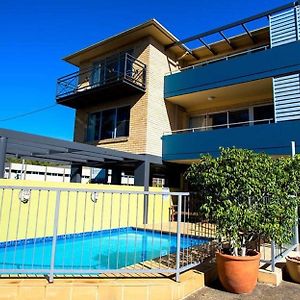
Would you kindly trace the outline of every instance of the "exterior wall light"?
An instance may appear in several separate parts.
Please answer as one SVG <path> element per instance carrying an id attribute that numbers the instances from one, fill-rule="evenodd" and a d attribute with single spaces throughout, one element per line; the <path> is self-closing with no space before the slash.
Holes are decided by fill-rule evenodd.
<path id="1" fill-rule="evenodd" d="M 29 189 L 22 189 L 19 193 L 19 200 L 23 203 L 25 204 L 29 202 L 31 195 L 31 190 Z"/>
<path id="2" fill-rule="evenodd" d="M 91 198 L 92 202 L 96 203 L 99 197 L 99 193 L 97 192 L 92 192 L 91 194 Z"/>

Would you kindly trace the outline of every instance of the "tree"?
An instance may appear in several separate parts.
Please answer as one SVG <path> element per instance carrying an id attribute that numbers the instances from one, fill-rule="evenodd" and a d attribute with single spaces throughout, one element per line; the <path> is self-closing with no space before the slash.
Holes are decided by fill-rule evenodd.
<path id="1" fill-rule="evenodd" d="M 229 243 L 232 255 L 245 255 L 247 246 L 257 236 L 274 241 L 280 245 L 289 242 L 293 236 L 296 217 L 296 209 L 299 202 L 300 164 L 300 157 L 290 158 L 274 158 L 262 153 L 256 153 L 250 150 L 231 148 L 220 148 L 220 156 L 202 155 L 200 161 L 190 166 L 185 175 L 192 188 L 198 192 L 200 199 L 200 211 L 211 221 L 215 223 L 217 236 Z"/>

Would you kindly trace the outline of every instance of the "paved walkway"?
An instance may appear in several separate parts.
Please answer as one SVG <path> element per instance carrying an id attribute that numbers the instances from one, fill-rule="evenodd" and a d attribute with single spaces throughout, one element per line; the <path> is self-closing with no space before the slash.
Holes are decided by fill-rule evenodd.
<path id="1" fill-rule="evenodd" d="M 218 282 L 214 282 L 211 287 L 206 287 L 202 289 L 190 296 L 184 299 L 187 300 L 196 300 L 200 299 L 211 300 L 257 300 L 300 300 L 300 284 L 290 282 L 286 281 L 282 281 L 282 283 L 277 287 L 270 286 L 265 284 L 258 284 L 256 288 L 251 295 L 240 295 L 229 293 L 224 291 Z"/>

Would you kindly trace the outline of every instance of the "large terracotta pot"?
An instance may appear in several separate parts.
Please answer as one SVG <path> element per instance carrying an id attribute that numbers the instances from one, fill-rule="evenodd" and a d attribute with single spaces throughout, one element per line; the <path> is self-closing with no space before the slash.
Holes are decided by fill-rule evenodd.
<path id="1" fill-rule="evenodd" d="M 298 283 L 300 283 L 300 260 L 296 260 L 289 257 L 286 257 L 286 266 L 288 270 L 290 276 L 292 280 Z"/>
<path id="2" fill-rule="evenodd" d="M 218 251 L 216 255 L 217 269 L 220 282 L 227 291 L 240 294 L 243 293 L 251 293 L 256 286 L 258 274 L 260 257 L 260 253 L 253 251 L 246 256 L 235 256 L 223 254 Z"/>

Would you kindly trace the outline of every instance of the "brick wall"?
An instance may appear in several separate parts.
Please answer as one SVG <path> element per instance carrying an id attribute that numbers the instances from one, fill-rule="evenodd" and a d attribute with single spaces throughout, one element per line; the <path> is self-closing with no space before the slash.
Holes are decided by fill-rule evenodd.
<path id="1" fill-rule="evenodd" d="M 74 141 L 85 142 L 85 138 L 87 129 L 88 114 L 108 109 L 129 105 L 131 106 L 130 114 L 129 137 L 121 137 L 116 139 L 102 140 L 95 144 L 103 147 L 141 154 L 151 154 L 161 156 L 162 152 L 162 146 L 161 137 L 164 132 L 182 128 L 183 124 L 181 124 L 185 117 L 184 111 L 176 105 L 166 102 L 163 97 L 164 87 L 164 75 L 171 70 L 175 68 L 175 64 L 166 54 L 163 46 L 162 46 L 152 38 L 148 37 L 132 45 L 118 49 L 117 52 L 126 49 L 134 48 L 134 56 L 147 65 L 146 84 L 146 91 L 143 95 L 128 96 L 115 100 L 107 101 L 104 99 L 99 99 L 99 104 L 82 109 L 77 109 L 76 114 L 74 137 Z M 84 66 L 91 65 L 92 61 L 88 62 L 84 62 Z M 95 58 L 96 61 L 104 57 Z"/>

